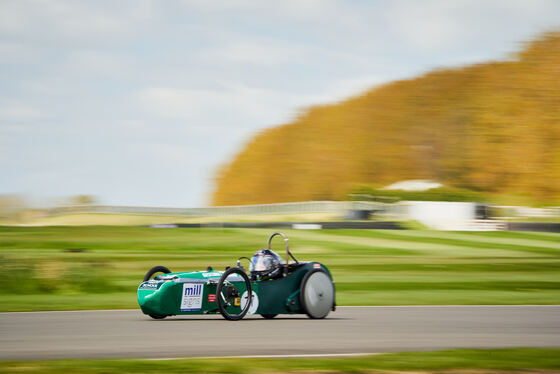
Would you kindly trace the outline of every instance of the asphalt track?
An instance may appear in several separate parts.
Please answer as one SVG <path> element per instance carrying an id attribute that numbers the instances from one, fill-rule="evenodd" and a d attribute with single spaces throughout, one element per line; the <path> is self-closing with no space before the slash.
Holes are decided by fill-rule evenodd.
<path id="1" fill-rule="evenodd" d="M 312 320 L 300 315 L 268 320 L 255 316 L 236 322 L 227 321 L 218 316 L 176 317 L 154 321 L 137 310 L 0 313 L 0 360 L 21 360 L 75 358 L 154 358 L 271 355 L 306 355 L 368 353 L 415 350 L 432 350 L 465 347 L 489 348 L 498 347 L 560 347 L 560 306 L 436 306 L 396 307 L 340 307 L 323 320 Z"/>

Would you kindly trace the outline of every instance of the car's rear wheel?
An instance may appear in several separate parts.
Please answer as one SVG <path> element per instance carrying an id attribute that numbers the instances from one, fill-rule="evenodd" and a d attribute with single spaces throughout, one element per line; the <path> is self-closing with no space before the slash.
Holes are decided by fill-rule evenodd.
<path id="1" fill-rule="evenodd" d="M 162 273 L 167 274 L 172 272 L 167 268 L 163 266 L 155 266 L 146 273 L 143 280 L 144 282 L 150 280 L 152 277 L 153 276 L 158 273 Z"/>
<path id="2" fill-rule="evenodd" d="M 219 311 L 226 320 L 240 320 L 246 315 L 251 305 L 252 295 L 251 283 L 246 273 L 242 269 L 235 267 L 227 270 L 223 273 L 218 283 L 216 291 L 216 300 Z M 241 297 L 245 292 L 247 292 L 247 300 L 243 303 L 241 303 Z"/>
<path id="3" fill-rule="evenodd" d="M 334 305 L 334 285 L 330 276 L 323 269 L 313 269 L 305 275 L 301 283 L 300 296 L 300 302 L 305 312 L 310 318 L 319 319 L 326 317 Z"/>

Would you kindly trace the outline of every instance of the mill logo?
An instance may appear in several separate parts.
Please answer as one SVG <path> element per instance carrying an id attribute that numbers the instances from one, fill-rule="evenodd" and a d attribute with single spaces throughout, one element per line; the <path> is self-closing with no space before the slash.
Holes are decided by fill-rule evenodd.
<path id="1" fill-rule="evenodd" d="M 202 294 L 202 286 L 201 284 L 189 285 L 187 287 L 186 283 L 184 289 L 184 295 L 187 296 L 198 296 Z"/>
<path id="2" fill-rule="evenodd" d="M 183 286 L 183 290 L 180 309 L 182 312 L 197 311 L 201 311 L 203 291 L 204 284 L 192 284 L 184 283 Z"/>

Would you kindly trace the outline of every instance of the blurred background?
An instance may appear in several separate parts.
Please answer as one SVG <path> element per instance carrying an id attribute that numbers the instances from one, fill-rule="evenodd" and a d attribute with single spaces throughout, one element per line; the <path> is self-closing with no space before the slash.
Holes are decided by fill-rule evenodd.
<path id="1" fill-rule="evenodd" d="M 557 1 L 373 1 L 369 2 L 297 1 L 281 3 L 182 1 L 159 3 L 148 1 L 111 1 L 49 2 L 5 1 L 0 4 L 0 56 L 2 93 L 0 99 L 0 154 L 2 209 L 11 211 L 26 207 L 37 208 L 84 203 L 157 207 L 194 207 L 321 200 L 346 200 L 350 194 L 378 195 L 374 190 L 402 180 L 429 179 L 451 188 L 480 192 L 483 198 L 506 204 L 558 204 L 560 177 L 558 146 L 559 91 L 558 78 L 560 6 Z"/>
<path id="2" fill-rule="evenodd" d="M 0 281 L 1 311 L 137 308 L 135 290 L 147 270 L 159 264 L 177 271 L 222 268 L 262 248 L 271 231 L 286 230 L 298 258 L 326 263 L 336 278 L 338 305 L 495 304 L 560 304 L 560 2 L 556 0 L 294 1 L 268 2 L 246 1 L 0 1 Z"/>
<path id="3" fill-rule="evenodd" d="M 517 302 L 558 302 L 557 278 L 547 271 L 557 270 L 557 233 L 543 239 L 516 231 L 560 232 L 560 3 L 556 1 L 432 1 L 323 2 L 291 1 L 281 3 L 184 1 L 156 2 L 65 1 L 55 2 L 4 1 L 0 3 L 1 96 L 0 101 L 0 206 L 2 273 L 3 291 L 15 298 L 4 309 L 106 307 L 109 300 L 119 300 L 114 306 L 135 306 L 133 287 L 152 263 L 149 253 L 170 267 L 191 270 L 210 265 L 227 266 L 231 258 L 257 250 L 270 229 L 326 229 L 322 232 L 298 234 L 302 252 L 331 263 L 341 288 L 341 303 L 446 303 L 446 297 L 424 298 L 417 296 L 449 275 L 421 265 L 441 261 L 455 271 L 463 255 L 482 266 L 476 279 L 465 269 L 466 288 L 490 288 L 489 295 L 467 293 L 459 302 L 475 303 L 502 297 L 502 303 L 515 302 L 509 293 L 518 289 L 540 289 L 543 293 L 526 295 Z M 543 254 L 538 277 L 528 263 L 519 268 L 521 285 L 507 271 L 497 277 L 508 282 L 490 286 L 497 274 L 483 279 L 493 249 L 515 249 L 517 235 L 528 235 L 524 254 Z M 390 302 L 374 292 L 387 292 L 372 283 L 387 276 L 378 266 L 381 256 L 398 268 L 399 254 L 412 255 L 410 268 L 396 281 L 405 292 Z M 353 265 L 369 263 L 362 274 L 350 276 L 345 252 L 356 250 Z M 418 240 L 437 244 L 442 240 L 451 246 L 443 253 L 430 247 L 408 253 Z M 406 233 L 343 231 L 327 229 L 368 229 L 408 229 Z M 114 294 L 93 299 L 93 305 L 74 296 L 93 292 Z M 30 307 L 22 293 L 41 294 L 45 301 Z M 482 244 L 487 250 L 483 259 L 470 258 Z M 430 230 L 467 231 L 454 236 Z M 348 240 L 345 235 L 372 237 L 358 241 Z M 219 257 L 212 257 L 216 248 L 224 248 Z M 157 231 L 180 226 L 179 231 Z M 421 292 L 410 299 L 408 291 Z M 9 276 L 19 269 L 20 278 Z"/>

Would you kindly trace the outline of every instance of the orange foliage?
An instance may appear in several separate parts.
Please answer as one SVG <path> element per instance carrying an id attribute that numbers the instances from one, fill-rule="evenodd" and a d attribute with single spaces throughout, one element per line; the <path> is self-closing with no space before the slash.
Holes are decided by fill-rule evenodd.
<path id="1" fill-rule="evenodd" d="M 394 82 L 338 104 L 312 108 L 292 123 L 263 131 L 254 138 L 232 162 L 222 167 L 218 174 L 212 204 L 223 205 L 342 199 L 357 184 L 383 185 L 406 179 L 433 179 L 452 186 L 494 193 L 536 194 L 544 199 L 557 199 L 560 195 L 560 32 L 552 32 L 531 43 L 513 60 L 476 65 L 459 69 L 436 71 L 412 80 Z"/>

